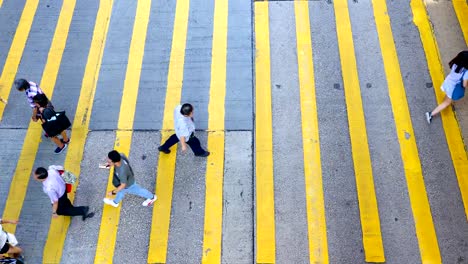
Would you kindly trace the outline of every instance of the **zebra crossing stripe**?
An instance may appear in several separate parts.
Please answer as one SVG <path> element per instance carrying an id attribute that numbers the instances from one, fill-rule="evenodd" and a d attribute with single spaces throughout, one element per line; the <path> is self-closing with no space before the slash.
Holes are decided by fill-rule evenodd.
<path id="1" fill-rule="evenodd" d="M 158 197 L 158 201 L 153 206 L 153 212 L 148 253 L 148 263 L 166 263 L 168 240 L 173 191 L 177 148 L 173 148 L 170 154 L 160 155 L 158 159 L 156 186 L 156 193 Z M 173 110 L 180 103 L 181 97 L 182 82 L 184 73 L 184 66 L 186 42 L 190 0 L 177 0 L 176 7 L 173 31 L 172 45 L 168 73 L 163 123 L 161 134 L 161 144 L 170 136 L 174 133 L 173 118 Z"/>
<path id="2" fill-rule="evenodd" d="M 64 167 L 73 172 L 79 177 L 84 148 L 88 132 L 88 129 L 93 106 L 95 92 L 100 71 L 101 62 L 106 41 L 110 18 L 112 11 L 113 0 L 101 0 L 97 14 L 95 25 L 87 62 L 81 88 L 74 120 L 72 127 L 73 141 L 70 142 L 64 164 Z M 60 218 L 52 219 L 43 253 L 43 263 L 60 263 L 65 239 L 71 219 L 68 217 L 58 217 Z M 68 193 L 69 200 L 73 202 L 75 196 L 75 192 Z M 74 187 L 78 186 L 79 178 Z"/>
<path id="3" fill-rule="evenodd" d="M 304 169 L 304 175 L 306 194 L 306 200 L 310 263 L 328 263 L 328 251 L 324 201 L 322 177 L 318 117 L 316 101 L 316 97 L 311 37 L 309 13 L 309 5 L 307 1 L 295 1 L 296 34 L 297 44 L 297 55 L 300 92 L 301 115 Z"/>
<path id="4" fill-rule="evenodd" d="M 423 46 L 426 56 L 428 68 L 434 85 L 433 85 L 438 105 L 443 101 L 445 94 L 439 89 L 445 77 L 436 40 L 425 9 L 423 2 L 418 0 L 411 0 L 411 6 L 415 23 L 419 30 Z M 465 210 L 465 214 L 468 220 L 468 157 L 464 145 L 460 129 L 452 108 L 448 107 L 441 112 L 442 122 L 446 137 L 447 143 L 457 178 Z"/>
<path id="5" fill-rule="evenodd" d="M 377 201 L 375 191 L 368 142 L 360 89 L 358 74 L 355 56 L 352 32 L 349 15 L 347 0 L 335 0 L 334 5 L 338 42 L 343 79 L 348 118 L 353 160 L 354 165 L 359 205 L 365 258 L 366 262 L 385 262 L 385 260 Z"/>
<path id="6" fill-rule="evenodd" d="M 270 61 L 269 19 L 269 2 L 255 2 L 255 65 L 255 101 L 255 111 L 256 115 L 255 122 L 255 151 L 256 205 L 256 263 L 275 263 L 275 222 L 274 199 L 273 161 L 272 130 L 271 82 Z"/>
<path id="7" fill-rule="evenodd" d="M 22 209 L 30 178 L 32 169 L 40 142 L 42 127 L 36 122 L 30 121 L 15 171 L 15 173 L 12 179 L 8 196 L 5 206 L 3 217 L 7 219 L 18 219 Z M 42 76 L 41 84 L 45 93 L 50 97 L 52 97 L 59 68 L 68 35 L 69 28 L 74 9 L 74 0 L 71 0 L 63 4 L 49 52 L 47 60 Z M 28 23 L 32 23 L 32 18 L 34 15 L 35 7 L 27 7 L 27 9 L 32 8 L 34 9 L 23 12 L 23 16 L 28 15 Z M 12 225 L 4 228 L 9 232 L 14 233 L 16 226 Z M 19 26 L 16 33 L 23 34 L 20 30 L 25 29 L 25 24 Z M 17 50 L 16 47 L 9 52 L 20 52 L 19 60 L 22 53 L 22 48 Z M 29 1 L 25 4 L 37 5 L 37 1 Z M 5 71 L 9 66 L 5 65 Z M 16 43 L 21 44 L 17 42 L 13 41 L 13 45 Z M 13 73 L 11 79 L 15 78 Z M 14 71 L 16 75 L 16 66 Z M 19 24 L 27 22 L 23 21 Z"/>
<path id="8" fill-rule="evenodd" d="M 465 14 L 468 14 L 468 5 L 466 1 L 464 0 L 452 0 L 453 7 L 459 21 L 460 26 L 464 36 L 465 41 L 468 47 L 468 19 Z"/>
<path id="9" fill-rule="evenodd" d="M 222 233 L 223 211 L 223 184 L 224 170 L 225 134 L 224 130 L 225 118 L 226 75 L 227 41 L 228 5 L 228 0 L 217 0 L 215 3 L 213 27 L 213 36 L 210 89 L 210 96 L 208 108 L 209 117 L 208 124 L 208 150 L 212 153 L 207 157 L 206 168 L 206 185 L 205 206 L 204 231 L 202 263 L 206 264 L 211 263 L 221 263 L 221 249 Z"/>
<path id="10" fill-rule="evenodd" d="M 29 34 L 35 15 L 39 1 L 40 0 L 27 0 L 23 11 L 10 48 L 8 55 L 4 64 L 3 70 L 0 79 L 0 96 L 6 100 L 8 99 L 14 79 L 17 73 L 18 67 L 22 57 L 26 42 L 29 36 Z M 2 120 L 6 104 L 0 104 L 0 121 Z"/>
<path id="11" fill-rule="evenodd" d="M 114 149 L 127 155 L 129 154 L 132 140 L 134 118 L 137 99 L 140 82 L 141 70 L 151 7 L 151 0 L 141 0 L 138 1 L 129 53 L 126 73 L 120 110 L 115 142 Z M 104 204 L 95 257 L 95 263 L 112 263 L 115 249 L 116 238 L 122 204 L 116 208 Z M 113 190 L 114 186 L 112 185 L 113 169 L 109 173 L 109 177 L 107 190 Z"/>
<path id="12" fill-rule="evenodd" d="M 389 96 L 393 111 L 397 135 L 399 141 L 401 154 L 407 182 L 409 196 L 415 222 L 415 227 L 420 249 L 421 259 L 423 263 L 440 263 L 441 259 L 428 199 L 423 178 L 421 165 L 413 129 L 407 100 L 395 45 L 391 28 L 390 20 L 387 14 L 387 9 L 385 1 L 381 0 L 373 0 L 374 15 L 377 29 L 388 86 Z"/>

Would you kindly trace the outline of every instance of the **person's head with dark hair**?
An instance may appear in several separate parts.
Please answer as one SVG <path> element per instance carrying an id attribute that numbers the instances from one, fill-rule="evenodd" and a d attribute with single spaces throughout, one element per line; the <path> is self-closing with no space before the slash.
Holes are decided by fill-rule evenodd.
<path id="1" fill-rule="evenodd" d="M 16 79 L 14 82 L 14 84 L 17 90 L 20 91 L 25 91 L 25 90 L 30 88 L 30 85 L 28 81 L 24 79 Z"/>
<path id="2" fill-rule="evenodd" d="M 48 173 L 46 169 L 42 167 L 38 167 L 35 171 L 34 174 L 34 178 L 35 176 L 36 180 L 42 181 L 46 179 L 48 177 Z"/>
<path id="3" fill-rule="evenodd" d="M 108 153 L 108 157 L 109 161 L 113 162 L 111 163 L 116 163 L 121 161 L 121 157 L 120 153 L 115 150 L 113 150 Z"/>
<path id="4" fill-rule="evenodd" d="M 45 94 L 38 94 L 33 97 L 33 102 L 40 106 L 41 107 L 47 107 L 48 101 L 48 99 Z"/>
<path id="5" fill-rule="evenodd" d="M 462 52 L 458 53 L 456 57 L 452 59 L 449 63 L 450 68 L 454 67 L 452 66 L 455 65 L 458 67 L 455 70 L 456 73 L 460 73 L 461 69 L 463 68 L 468 69 L 468 50 L 464 50 L 466 51 L 460 51 Z"/>
<path id="6" fill-rule="evenodd" d="M 193 111 L 193 107 L 192 105 L 188 103 L 184 103 L 181 107 L 180 113 L 185 116 L 192 116 Z"/>

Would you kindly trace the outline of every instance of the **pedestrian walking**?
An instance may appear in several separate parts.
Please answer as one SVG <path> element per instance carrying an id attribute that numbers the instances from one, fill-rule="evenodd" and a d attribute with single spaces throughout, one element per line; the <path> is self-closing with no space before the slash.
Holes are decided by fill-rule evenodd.
<path id="1" fill-rule="evenodd" d="M 187 103 L 177 106 L 174 111 L 174 120 L 175 134 L 171 135 L 165 142 L 165 143 L 158 148 L 159 151 L 169 155 L 170 151 L 169 148 L 180 141 L 181 142 L 182 152 L 185 153 L 187 149 L 187 144 L 188 144 L 196 156 L 205 157 L 209 156 L 210 153 L 202 148 L 199 139 L 194 135 L 195 130 L 195 126 L 193 117 L 194 113 L 193 105 Z"/>
<path id="2" fill-rule="evenodd" d="M 116 196 L 113 200 L 106 197 L 103 199 L 104 203 L 110 205 L 114 207 L 118 207 L 120 202 L 124 197 L 127 193 L 135 195 L 146 198 L 146 200 L 141 204 L 144 206 L 150 206 L 157 200 L 157 196 L 149 191 L 143 188 L 135 182 L 135 179 L 133 171 L 126 156 L 122 153 L 117 152 L 116 150 L 113 150 L 108 153 L 108 163 L 109 167 L 114 167 L 113 178 L 112 183 L 115 189 L 107 193 L 108 196 Z"/>
<path id="3" fill-rule="evenodd" d="M 32 109 L 32 119 L 35 123 L 36 122 L 40 119 L 40 115 L 38 111 L 38 107 L 34 102 L 33 97 L 39 94 L 44 94 L 40 87 L 35 83 L 33 82 L 28 81 L 25 79 L 18 79 L 14 81 L 14 84 L 18 91 L 23 92 L 25 92 L 26 97 L 30 106 Z M 53 109 L 53 106 L 49 99 L 47 102 L 48 103 L 48 107 Z M 6 99 L 5 102 L 6 104 Z"/>
<path id="4" fill-rule="evenodd" d="M 435 109 L 430 112 L 425 113 L 427 122 L 430 124 L 433 117 L 450 105 L 451 105 L 452 101 L 458 100 L 462 98 L 466 89 L 468 86 L 468 50 L 461 52 L 454 58 L 449 62 L 450 72 L 445 79 L 440 89 L 445 93 L 445 97 L 442 103 L 438 105 Z"/>
<path id="5" fill-rule="evenodd" d="M 34 96 L 33 100 L 38 109 L 37 116 L 41 121 L 46 134 L 50 137 L 51 141 L 55 143 L 57 147 L 54 151 L 55 154 L 59 154 L 66 148 L 70 141 L 69 137 L 67 136 L 66 129 L 71 125 L 70 122 L 63 111 L 63 115 L 59 119 L 54 109 L 49 102 L 48 98 L 43 94 L 39 94 Z M 65 118 L 65 122 L 64 120 L 63 123 L 61 118 Z M 58 135 L 61 135 L 62 138 L 59 138 Z M 49 128 L 48 132 L 45 128 Z M 44 125 L 48 122 L 47 126 Z"/>
<path id="6" fill-rule="evenodd" d="M 7 254 L 11 257 L 16 258 L 20 256 L 23 250 L 19 247 L 12 245 L 11 236 L 12 235 L 8 233 L 4 230 L 3 229 L 2 225 L 5 224 L 18 224 L 18 220 L 14 220 L 0 219 L 0 254 Z"/>
<path id="7" fill-rule="evenodd" d="M 55 218 L 60 215 L 67 216 L 82 216 L 82 220 L 84 221 L 88 218 L 92 218 L 94 216 L 94 212 L 89 212 L 89 206 L 80 206 L 76 207 L 72 205 L 71 201 L 68 199 L 66 189 L 65 183 L 60 175 L 59 170 L 63 170 L 63 167 L 59 166 L 49 166 L 48 170 L 39 166 L 34 173 L 34 179 L 42 183 L 43 190 L 49 197 L 52 204 L 52 217 Z"/>

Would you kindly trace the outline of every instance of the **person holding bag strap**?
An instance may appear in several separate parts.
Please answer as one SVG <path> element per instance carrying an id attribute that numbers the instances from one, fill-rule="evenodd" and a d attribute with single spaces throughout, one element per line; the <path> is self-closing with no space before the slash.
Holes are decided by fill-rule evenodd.
<path id="1" fill-rule="evenodd" d="M 430 124 L 433 117 L 439 113 L 451 104 L 453 100 L 458 100 L 464 97 L 465 90 L 468 86 L 468 49 L 459 53 L 456 57 L 452 59 L 449 63 L 451 70 L 445 79 L 442 85 L 441 90 L 446 94 L 443 102 L 437 106 L 434 110 L 425 113 L 428 124 Z"/>
<path id="2" fill-rule="evenodd" d="M 34 103 L 38 106 L 38 110 L 40 115 L 40 119 L 42 122 L 42 126 L 45 131 L 51 139 L 57 146 L 57 147 L 54 151 L 55 154 L 60 154 L 67 146 L 70 141 L 67 135 L 66 130 L 71 124 L 67 117 L 65 116 L 65 112 L 55 112 L 53 108 L 49 107 L 48 101 L 47 97 L 43 94 L 39 94 L 33 97 Z M 57 138 L 59 134 L 63 138 Z"/>

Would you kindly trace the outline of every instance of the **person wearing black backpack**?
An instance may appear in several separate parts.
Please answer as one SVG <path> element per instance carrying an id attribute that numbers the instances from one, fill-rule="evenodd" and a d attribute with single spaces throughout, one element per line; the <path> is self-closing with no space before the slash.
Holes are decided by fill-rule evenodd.
<path id="1" fill-rule="evenodd" d="M 52 108 L 54 107 L 49 107 L 49 101 L 44 94 L 38 94 L 32 99 L 38 108 L 38 113 L 42 122 L 42 125 L 45 131 L 51 139 L 57 146 L 57 147 L 54 151 L 55 154 L 60 154 L 67 146 L 70 140 L 65 130 L 71 125 L 69 120 L 66 117 L 64 112 L 58 113 Z M 62 138 L 59 138 L 58 135 L 61 135 Z"/>

